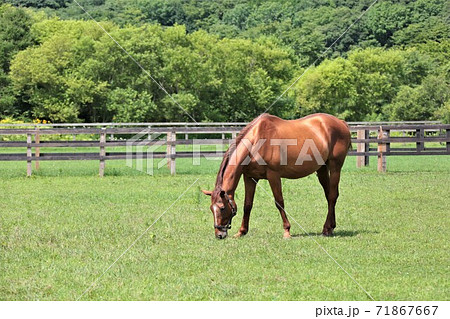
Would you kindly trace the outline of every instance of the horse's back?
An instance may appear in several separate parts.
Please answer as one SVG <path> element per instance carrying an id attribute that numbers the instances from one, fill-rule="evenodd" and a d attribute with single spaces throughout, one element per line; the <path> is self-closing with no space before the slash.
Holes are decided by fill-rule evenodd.
<path id="1" fill-rule="evenodd" d="M 269 114 L 263 114 L 258 122 L 259 130 L 261 132 L 265 132 L 267 136 L 275 131 L 282 132 L 278 135 L 289 136 L 291 131 L 295 135 L 299 134 L 301 135 L 311 131 L 315 134 L 324 134 L 330 144 L 341 140 L 347 143 L 348 148 L 350 141 L 350 131 L 346 122 L 332 115 L 324 113 L 317 113 L 293 120 L 285 120 Z"/>
<path id="2" fill-rule="evenodd" d="M 278 139 L 296 139 L 301 146 L 307 140 L 312 140 L 325 160 L 332 159 L 343 161 L 347 154 L 350 145 L 351 137 L 348 126 L 345 121 L 339 119 L 331 115 L 323 113 L 317 113 L 293 120 L 285 120 L 269 114 L 262 115 L 255 126 L 254 136 L 258 139 L 263 138 L 267 140 Z"/>

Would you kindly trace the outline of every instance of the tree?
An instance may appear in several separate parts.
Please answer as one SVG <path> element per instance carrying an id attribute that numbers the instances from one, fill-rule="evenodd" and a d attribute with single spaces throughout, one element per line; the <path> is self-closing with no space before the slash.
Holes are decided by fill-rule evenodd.
<path id="1" fill-rule="evenodd" d="M 350 121 L 371 120 L 380 120 L 388 117 L 384 110 L 385 106 L 391 103 L 401 89 L 403 85 L 417 86 L 429 74 L 433 66 L 432 61 L 425 55 L 421 54 L 416 50 L 384 50 L 380 48 L 357 50 L 350 53 L 347 59 L 339 58 L 332 60 L 327 60 L 303 76 L 293 90 L 299 114 L 304 115 L 316 112 L 325 112 L 337 115 L 342 118 Z"/>
<path id="2" fill-rule="evenodd" d="M 417 23 L 410 24 L 409 26 L 394 33 L 392 40 L 394 44 L 404 46 L 412 46 L 425 43 L 432 41 L 441 42 L 450 38 L 450 28 L 449 24 L 442 19 L 438 17 L 432 17 L 424 21 Z"/>
<path id="3" fill-rule="evenodd" d="M 20 110 L 16 103 L 16 99 L 9 74 L 10 68 L 10 61 L 18 51 L 22 50 L 31 45 L 33 41 L 30 31 L 32 20 L 28 13 L 25 10 L 8 5 L 0 6 L 0 117 L 15 116 L 20 115 Z"/>
<path id="4" fill-rule="evenodd" d="M 394 33 L 408 25 L 409 21 L 408 9 L 405 5 L 388 1 L 378 2 L 370 11 L 368 11 L 364 20 L 367 29 L 372 37 L 378 41 L 381 46 L 389 44 L 391 38 Z"/>
<path id="5" fill-rule="evenodd" d="M 104 37 L 104 33 L 99 32 L 97 27 L 91 23 L 72 21 L 63 23 L 57 19 L 40 23 L 33 25 L 33 32 L 42 41 L 41 45 L 27 48 L 16 55 L 11 64 L 11 78 L 15 90 L 21 97 L 22 101 L 31 107 L 30 111 L 34 117 L 51 120 L 53 122 L 79 121 L 78 115 L 83 112 L 82 107 L 95 104 L 99 101 L 107 85 L 104 81 L 97 81 L 84 77 L 81 71 L 83 64 L 94 49 L 95 39 L 91 37 L 96 34 Z M 62 28 L 58 28 L 51 24 L 59 24 Z"/>
<path id="6" fill-rule="evenodd" d="M 424 79 L 420 86 L 412 88 L 408 86 L 402 86 L 392 103 L 386 107 L 386 111 L 389 115 L 389 119 L 394 120 L 423 120 L 434 119 L 448 121 L 448 108 L 450 101 L 450 81 L 441 76 L 430 75 Z"/>
<path id="7" fill-rule="evenodd" d="M 42 8 L 47 7 L 57 9 L 62 8 L 66 6 L 68 2 L 71 2 L 71 0 L 7 0 L 5 1 L 18 6 L 37 8 Z"/>
<path id="8" fill-rule="evenodd" d="M 111 118 L 115 122 L 144 122 L 152 120 L 157 116 L 156 107 L 152 100 L 152 95 L 145 91 L 140 93 L 130 88 L 123 89 L 121 88 L 116 88 L 108 93 L 107 107 L 108 111 L 115 115 Z"/>
<path id="9" fill-rule="evenodd" d="M 120 28 L 110 23 L 102 24 L 111 35 L 140 65 L 136 64 L 124 51 L 92 22 L 52 19 L 36 23 L 31 30 L 41 44 L 19 52 L 12 63 L 11 76 L 15 88 L 25 102 L 31 107 L 30 112 L 36 117 L 48 119 L 53 122 L 76 121 L 110 121 L 167 120 L 176 121 L 191 120 L 191 116 L 198 120 L 249 120 L 263 111 L 280 94 L 283 87 L 292 76 L 292 55 L 269 40 L 254 42 L 242 39 L 220 39 L 203 31 L 187 34 L 184 25 L 165 28 L 157 25 L 132 26 Z M 273 112 L 282 111 L 285 105 L 281 103 L 273 108 Z M 167 96 L 166 92 L 172 96 L 176 102 Z"/>
<path id="10" fill-rule="evenodd" d="M 107 35 L 72 1 L 21 0 L 13 2 L 36 10 L 1 6 L 0 17 L 0 108 L 2 115 L 37 116 L 55 121 L 168 120 L 189 120 L 226 121 L 247 121 L 270 107 L 270 112 L 287 117 L 302 115 L 318 111 L 326 111 L 350 120 L 388 119 L 404 109 L 408 98 L 418 97 L 425 88 L 424 79 L 432 75 L 438 78 L 446 78 L 450 67 L 448 13 L 445 0 L 387 1 L 379 2 L 341 37 L 341 33 L 374 1 L 338 0 L 301 1 L 291 0 L 222 0 L 214 1 L 192 0 L 80 0 L 81 4 L 140 65 L 136 63 Z M 447 104 L 425 104 L 434 111 L 418 112 L 424 116 L 445 116 Z M 290 84 L 314 61 L 316 65 L 306 73 L 289 93 L 270 106 Z M 334 46 L 321 56 L 330 45 Z M 381 49 L 394 46 L 392 50 Z"/>

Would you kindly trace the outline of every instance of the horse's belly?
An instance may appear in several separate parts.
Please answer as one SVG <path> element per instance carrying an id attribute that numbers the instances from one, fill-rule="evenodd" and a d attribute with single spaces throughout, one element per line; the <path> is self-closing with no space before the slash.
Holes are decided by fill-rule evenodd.
<path id="1" fill-rule="evenodd" d="M 328 155 L 326 149 L 322 148 L 321 150 L 304 152 L 298 149 L 292 149 L 288 151 L 285 158 L 278 152 L 273 152 L 269 166 L 270 169 L 279 172 L 280 176 L 284 178 L 291 178 L 293 179 L 305 177 L 317 171 L 325 162 Z"/>
<path id="2" fill-rule="evenodd" d="M 249 164 L 244 166 L 243 171 L 244 174 L 250 177 L 258 179 L 266 179 L 267 173 L 267 165 L 261 165 L 256 162 L 253 159 Z"/>
<path id="3" fill-rule="evenodd" d="M 310 162 L 308 163 L 303 163 L 302 165 L 284 166 L 280 165 L 278 171 L 280 172 L 280 176 L 283 178 L 296 179 L 304 177 L 309 175 L 317 171 L 321 166 L 315 162 Z"/>
<path id="4" fill-rule="evenodd" d="M 259 162 L 253 158 L 247 165 L 244 165 L 243 173 L 251 177 L 261 179 L 265 179 L 267 175 L 267 170 L 278 172 L 281 178 L 298 179 L 307 176 L 317 171 L 324 163 L 321 158 L 307 157 L 302 158 L 300 157 L 294 156 L 290 153 L 284 163 L 280 158 L 262 159 Z"/>

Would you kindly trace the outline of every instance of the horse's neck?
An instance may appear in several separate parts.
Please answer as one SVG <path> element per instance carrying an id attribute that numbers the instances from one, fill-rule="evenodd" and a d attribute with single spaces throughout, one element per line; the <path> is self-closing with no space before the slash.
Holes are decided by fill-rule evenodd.
<path id="1" fill-rule="evenodd" d="M 243 171 L 242 163 L 247 157 L 250 153 L 247 147 L 244 143 L 239 143 L 236 148 L 229 156 L 230 156 L 228 164 L 224 171 L 223 176 L 222 189 L 226 191 L 229 195 L 234 196 L 234 193 L 238 185 L 241 176 Z"/>

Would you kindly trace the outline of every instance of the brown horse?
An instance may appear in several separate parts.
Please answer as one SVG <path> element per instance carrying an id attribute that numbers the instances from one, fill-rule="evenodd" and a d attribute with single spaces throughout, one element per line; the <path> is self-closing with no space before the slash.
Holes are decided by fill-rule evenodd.
<path id="1" fill-rule="evenodd" d="M 297 120 L 284 120 L 268 114 L 262 114 L 241 130 L 235 142 L 231 144 L 224 156 L 217 177 L 214 191 L 202 191 L 207 195 L 211 196 L 211 208 L 214 218 L 215 236 L 220 239 L 225 238 L 231 225 L 232 218 L 236 215 L 237 209 L 234 197 L 241 175 L 244 175 L 245 190 L 244 213 L 241 226 L 235 237 L 239 237 L 246 234 L 249 228 L 249 219 L 258 180 L 263 179 L 268 180 L 278 209 L 282 217 L 285 238 L 290 238 L 290 224 L 284 210 L 284 202 L 282 194 L 281 178 L 298 179 L 317 172 L 319 181 L 323 188 L 328 202 L 328 214 L 322 232 L 326 236 L 331 235 L 336 226 L 335 217 L 335 205 L 339 194 L 338 189 L 341 169 L 351 144 L 351 138 L 349 128 L 345 122 L 327 114 L 313 114 Z"/>

